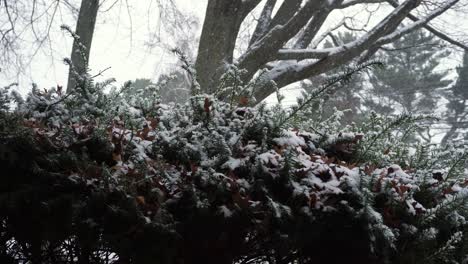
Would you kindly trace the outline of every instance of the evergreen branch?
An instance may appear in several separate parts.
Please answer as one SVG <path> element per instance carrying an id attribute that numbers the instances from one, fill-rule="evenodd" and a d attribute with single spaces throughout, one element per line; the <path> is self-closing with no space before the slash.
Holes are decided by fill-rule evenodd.
<path id="1" fill-rule="evenodd" d="M 389 123 L 386 124 L 386 125 L 377 135 L 373 136 L 369 143 L 364 147 L 364 149 L 360 155 L 358 156 L 357 161 L 358 163 L 363 161 L 364 160 L 371 149 L 379 139 L 383 136 L 387 134 L 392 130 L 402 126 L 406 124 L 410 124 L 416 122 L 420 120 L 425 120 L 429 117 L 424 116 L 420 116 L 412 117 L 411 115 L 407 114 L 403 114 L 399 116 L 394 120 Z"/>
<path id="2" fill-rule="evenodd" d="M 183 69 L 187 72 L 190 77 L 192 83 L 191 87 L 192 95 L 196 95 L 200 94 L 201 90 L 200 84 L 198 83 L 197 78 L 197 73 L 189 59 L 180 49 L 176 48 L 175 48 L 171 50 L 171 51 L 178 56 L 179 60 L 183 63 L 182 68 Z"/>
<path id="3" fill-rule="evenodd" d="M 444 245 L 432 254 L 431 254 L 425 258 L 426 261 L 432 259 L 436 258 L 438 256 L 448 253 L 446 252 L 454 249 L 454 245 L 458 243 L 462 240 L 463 236 L 463 232 L 461 231 L 457 231 L 459 232 L 455 232 L 447 241 Z"/>
<path id="4" fill-rule="evenodd" d="M 283 119 L 276 127 L 282 127 L 290 120 L 312 103 L 315 99 L 319 98 L 322 94 L 331 88 L 338 84 L 345 84 L 350 81 L 354 74 L 367 70 L 374 66 L 383 67 L 383 63 L 377 61 L 374 61 L 360 64 L 353 68 L 347 68 L 343 74 L 339 74 L 329 79 L 322 87 L 317 90 L 312 92 L 310 96 L 307 99 L 291 112 L 289 116 Z"/>
<path id="5" fill-rule="evenodd" d="M 446 178 L 445 176 L 444 181 L 447 181 L 455 170 L 456 170 L 457 166 L 462 162 L 466 162 L 468 159 L 468 152 L 464 152 L 463 154 L 458 157 L 457 157 L 447 173 Z"/>

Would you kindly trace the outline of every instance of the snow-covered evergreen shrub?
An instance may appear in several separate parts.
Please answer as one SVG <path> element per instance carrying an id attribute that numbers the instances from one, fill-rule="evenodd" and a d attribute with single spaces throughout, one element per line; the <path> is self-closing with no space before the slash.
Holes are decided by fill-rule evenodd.
<path id="1" fill-rule="evenodd" d="M 366 127 L 346 129 L 338 126 L 335 117 L 315 128 L 295 117 L 302 106 L 287 112 L 278 107 L 271 109 L 264 105 L 250 106 L 247 86 L 225 86 L 218 95 L 232 96 L 222 102 L 212 95 L 195 94 L 185 105 L 161 105 L 157 89 L 152 87 L 142 91 L 131 91 L 131 84 L 104 94 L 105 84 L 86 82 L 70 94 L 63 94 L 60 88 L 43 91 L 34 88 L 24 101 L 5 90 L 0 91 L 0 106 L 16 104 L 14 111 L 1 107 L 2 119 L 16 122 L 0 122 L 0 163 L 2 183 L 0 197 L 0 256 L 4 262 L 76 263 L 296 263 L 461 263 L 466 254 L 467 180 L 463 168 L 467 156 L 463 150 L 447 149 L 441 151 L 422 146 L 409 148 L 399 144 L 394 128 L 414 124 L 419 118 L 399 117 L 394 120 L 384 120 L 373 116 Z M 230 78 L 240 72 L 232 68 Z"/>

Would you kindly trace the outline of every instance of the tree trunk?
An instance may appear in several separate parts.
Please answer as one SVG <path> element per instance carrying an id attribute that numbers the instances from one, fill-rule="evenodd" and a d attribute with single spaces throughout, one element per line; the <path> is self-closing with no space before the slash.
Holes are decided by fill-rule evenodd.
<path id="1" fill-rule="evenodd" d="M 99 0 L 82 0 L 75 33 L 80 37 L 74 40 L 71 55 L 71 64 L 69 72 L 67 91 L 68 92 L 72 91 L 77 85 L 76 74 L 81 75 L 86 73 L 89 60 L 92 41 L 94 32 L 99 4 Z"/>
<path id="2" fill-rule="evenodd" d="M 242 22 L 246 16 L 256 4 L 254 3 L 247 5 L 241 0 L 209 0 L 207 7 L 205 19 L 200 40 L 198 54 L 196 62 L 197 79 L 203 91 L 209 93 L 215 91 L 217 84 L 227 65 L 232 64 L 233 60 L 233 55 L 237 37 Z M 260 2 L 256 0 L 248 2 Z"/>

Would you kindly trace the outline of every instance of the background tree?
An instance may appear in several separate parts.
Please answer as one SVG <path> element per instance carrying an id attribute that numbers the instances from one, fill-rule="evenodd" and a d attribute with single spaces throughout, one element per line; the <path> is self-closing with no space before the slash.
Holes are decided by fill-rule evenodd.
<path id="1" fill-rule="evenodd" d="M 342 121 L 347 124 L 354 122 L 359 122 L 365 112 L 373 111 L 383 115 L 395 115 L 404 112 L 414 114 L 428 114 L 433 112 L 443 94 L 441 90 L 452 82 L 446 78 L 448 72 L 438 70 L 442 59 L 450 54 L 441 41 L 434 36 L 423 31 L 419 30 L 403 37 L 387 47 L 376 53 L 376 58 L 384 63 L 386 67 L 376 69 L 367 78 L 362 75 L 357 75 L 348 83 L 327 97 L 327 101 L 322 107 L 324 117 L 331 116 L 335 110 L 351 110 L 345 112 Z M 328 35 L 331 40 L 325 41 L 324 48 L 331 48 L 351 42 L 357 38 L 349 32 L 341 33 Z M 322 81 L 323 77 L 313 77 L 312 82 L 302 86 L 305 90 L 313 90 L 316 85 Z M 332 71 L 327 75 L 340 73 L 338 71 Z"/>
<path id="2" fill-rule="evenodd" d="M 175 71 L 165 74 L 160 75 L 156 82 L 154 82 L 150 79 L 137 79 L 133 81 L 131 85 L 132 89 L 145 91 L 144 90 L 151 86 L 157 87 L 162 102 L 167 103 L 173 102 L 176 103 L 185 103 L 188 99 L 190 95 L 189 86 L 189 81 L 185 73 L 181 70 L 178 71 Z"/>
<path id="3" fill-rule="evenodd" d="M 438 70 L 442 60 L 450 54 L 441 41 L 431 34 L 420 30 L 407 35 L 392 44 L 392 46 L 384 49 L 379 57 L 385 62 L 386 68 L 375 70 L 370 76 L 371 87 L 367 92 L 367 97 L 364 101 L 363 105 L 368 109 L 383 115 L 395 115 L 403 112 L 415 115 L 422 114 L 437 114 L 436 110 L 443 94 L 442 89 L 446 88 L 452 81 L 447 78 L 448 70 Z M 428 129 L 420 129 L 419 136 L 426 141 L 431 142 L 434 135 Z M 411 140 L 417 140 L 415 137 Z"/>
<path id="4" fill-rule="evenodd" d="M 180 70 L 175 70 L 167 74 L 163 74 L 159 76 L 156 85 L 159 87 L 161 96 L 163 102 L 168 102 L 183 103 L 187 102 L 190 95 L 190 90 L 189 79 L 184 71 Z"/>
<path id="5" fill-rule="evenodd" d="M 376 103 L 372 98 L 366 101 L 366 106 L 384 115 L 393 114 L 400 112 L 405 112 L 415 114 L 424 114 L 433 113 L 437 105 L 438 98 L 441 94 L 440 89 L 448 86 L 451 81 L 446 79 L 447 75 L 447 71 L 441 71 L 437 70 L 442 60 L 451 53 L 443 47 L 443 43 L 432 35 L 422 31 L 416 31 L 415 33 L 409 34 L 397 41 L 395 41 L 391 47 L 385 48 L 380 57 L 385 63 L 386 67 L 373 72 L 370 79 L 373 88 L 369 91 L 371 97 L 375 95 L 379 98 L 384 98 L 387 103 L 386 107 L 373 107 Z"/>
<path id="6" fill-rule="evenodd" d="M 345 124 L 359 123 L 363 119 L 362 110 L 362 92 L 364 92 L 367 82 L 363 75 L 356 75 L 344 84 L 337 90 L 326 96 L 325 100 L 322 104 L 320 118 L 327 118 L 333 115 L 337 111 L 335 110 L 343 111 L 343 115 L 341 122 Z M 330 40 L 326 40 L 323 46 L 325 48 L 333 48 L 356 40 L 356 36 L 351 32 L 338 32 L 338 34 L 327 33 Z M 327 78 L 326 76 L 330 77 L 335 74 L 339 74 L 343 67 L 341 67 L 336 70 L 330 71 L 327 75 L 309 78 L 310 82 L 301 82 L 301 88 L 310 93 L 317 85 L 321 83 Z"/>
<path id="7" fill-rule="evenodd" d="M 455 84 L 451 88 L 449 95 L 449 101 L 447 105 L 448 110 L 447 117 L 447 121 L 451 127 L 442 140 L 442 144 L 446 144 L 450 140 L 457 138 L 467 126 L 468 122 L 467 116 L 468 116 L 467 106 L 468 96 L 468 53 L 465 52 L 463 58 L 463 64 L 457 68 L 458 78 Z M 461 138 L 468 139 L 468 135 L 465 133 Z"/>
<path id="8" fill-rule="evenodd" d="M 243 79 L 248 80 L 255 76 L 260 69 L 268 68 L 268 73 L 261 76 L 268 82 L 273 81 L 280 87 L 325 73 L 353 61 L 362 61 L 371 57 L 379 48 L 423 27 L 454 44 L 465 48 L 467 47 L 426 24 L 456 5 L 458 0 L 435 2 L 424 2 L 424 5 L 431 5 L 426 13 L 421 7 L 423 1 L 415 0 L 408 0 L 399 4 L 391 0 L 386 1 L 352 0 L 323 1 L 317 0 L 304 2 L 299 0 L 283 1 L 270 0 L 265 2 L 248 49 L 235 59 L 234 54 L 237 38 L 243 22 L 247 17 L 261 2 L 260 0 L 243 1 L 239 0 L 209 0 L 199 46 L 196 67 L 200 84 L 208 92 L 212 92 L 217 85 L 222 74 L 229 64 L 236 63 L 238 68 L 247 70 L 248 74 Z M 395 7 L 387 16 L 364 34 L 358 37 L 355 41 L 330 49 L 318 48 L 317 42 L 321 42 L 317 35 L 332 11 L 364 4 L 386 2 Z M 275 91 L 270 85 L 266 85 L 254 93 L 259 102 Z M 415 22 L 403 28 L 399 27 L 403 20 L 409 18 Z M 416 17 L 410 13 L 417 9 L 421 17 Z M 277 8 L 276 14 L 272 11 Z"/>
<path id="9" fill-rule="evenodd" d="M 38 0 L 16 0 L 14 1 L 6 0 L 0 2 L 0 62 L 2 75 L 18 76 L 25 73 L 30 65 L 37 55 L 42 53 L 51 58 L 54 58 L 54 44 L 56 40 L 53 41 L 51 37 L 55 31 L 59 29 L 57 22 L 65 17 L 72 16 L 78 12 L 78 8 L 74 5 L 74 1 Z"/>
<path id="10" fill-rule="evenodd" d="M 0 1 L 0 43 L 1 47 L 0 61 L 4 65 L 8 65 L 5 74 L 17 74 L 24 73 L 38 53 L 43 52 L 48 57 L 52 59 L 55 57 L 55 47 L 56 39 L 52 40 L 52 36 L 58 32 L 54 32 L 59 29 L 59 23 L 63 23 L 64 19 L 69 18 L 74 18 L 78 14 L 75 31 L 70 64 L 74 66 L 70 71 L 68 83 L 68 87 L 76 87 L 76 77 L 86 72 L 89 60 L 92 40 L 95 27 L 98 9 L 102 3 L 98 0 L 80 0 L 81 4 L 79 8 L 74 5 L 79 1 L 35 0 L 29 1 L 20 0 L 16 1 Z"/>

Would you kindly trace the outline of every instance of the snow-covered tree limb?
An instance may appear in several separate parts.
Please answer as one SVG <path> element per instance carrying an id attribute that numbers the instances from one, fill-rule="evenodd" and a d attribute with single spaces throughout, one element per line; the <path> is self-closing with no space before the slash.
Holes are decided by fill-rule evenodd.
<path id="1" fill-rule="evenodd" d="M 273 10 L 277 2 L 277 0 L 268 0 L 265 5 L 261 14 L 258 20 L 258 22 L 250 41 L 250 45 L 251 45 L 266 33 L 271 23 Z"/>
<path id="2" fill-rule="evenodd" d="M 282 49 L 278 52 L 277 59 L 280 60 L 295 60 L 316 59 L 321 59 L 326 57 L 336 50 L 337 49 L 331 48 L 327 49 Z"/>
<path id="3" fill-rule="evenodd" d="M 437 32 L 436 30 L 426 24 L 446 11 L 458 2 L 458 0 L 453 0 L 446 3 L 438 9 L 429 14 L 425 18 L 421 19 L 416 18 L 414 23 L 399 30 L 395 31 L 391 34 L 383 37 L 374 43 L 373 47 L 379 47 L 386 44 L 390 43 L 403 36 L 421 28 L 421 27 L 430 28 Z M 337 50 L 334 48 L 330 48 L 328 49 L 282 49 L 278 51 L 277 60 L 293 60 L 316 59 L 321 59 L 326 57 L 333 52 Z M 320 39 L 322 39 L 332 31 L 335 30 L 344 24 L 344 20 L 341 23 L 327 31 L 326 31 Z M 449 42 L 455 41 L 444 34 L 439 32 L 444 38 L 447 37 Z M 456 45 L 464 49 L 468 49 L 466 45 L 460 43 Z"/>
<path id="4" fill-rule="evenodd" d="M 354 5 L 363 4 L 369 4 L 382 3 L 386 1 L 387 0 L 345 0 L 347 1 L 343 1 L 343 3 L 336 8 L 338 8 L 343 9 Z"/>
<path id="5" fill-rule="evenodd" d="M 327 9 L 317 14 L 310 20 L 308 24 L 304 30 L 300 35 L 294 46 L 295 49 L 304 49 L 308 47 L 317 34 L 321 28 L 321 27 L 327 18 L 331 11 L 330 9 Z"/>
<path id="6" fill-rule="evenodd" d="M 406 18 L 410 11 L 417 7 L 421 2 L 417 0 L 407 0 L 398 7 L 383 20 L 365 35 L 357 40 L 331 50 L 326 50 L 328 56 L 324 57 L 318 61 L 304 64 L 298 63 L 285 66 L 283 64 L 280 68 L 274 69 L 269 72 L 270 78 L 276 82 L 281 87 L 300 80 L 319 74 L 326 72 L 344 63 L 351 61 L 373 45 L 378 40 L 394 31 L 400 24 L 402 20 Z M 257 91 L 256 96 L 263 99 L 272 92 L 266 89 Z M 312 55 L 317 56 L 317 53 L 310 52 L 308 55 Z"/>
<path id="7" fill-rule="evenodd" d="M 254 44 L 251 47 L 239 60 L 239 67 L 247 70 L 250 75 L 249 77 L 254 75 L 257 69 L 258 69 L 268 62 L 275 59 L 276 52 L 280 49 L 306 25 L 310 18 L 312 16 L 318 13 L 328 3 L 318 0 L 310 0 L 284 25 L 276 25 L 262 38 Z"/>

